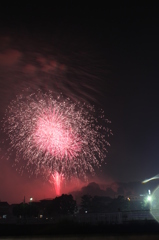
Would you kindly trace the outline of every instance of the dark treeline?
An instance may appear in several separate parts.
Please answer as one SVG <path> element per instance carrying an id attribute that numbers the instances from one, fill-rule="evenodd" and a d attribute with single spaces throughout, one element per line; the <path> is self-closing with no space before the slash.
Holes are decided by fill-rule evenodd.
<path id="1" fill-rule="evenodd" d="M 7 218 L 2 221 L 0 225 L 0 230 L 1 236 L 43 236 L 70 235 L 70 234 L 95 236 L 96 235 L 110 235 L 114 234 L 118 235 L 143 234 L 159 234 L 158 223 L 153 220 L 142 219 L 136 221 L 136 220 L 131 219 L 127 222 L 123 215 L 129 211 L 136 211 L 141 212 L 149 209 L 149 204 L 143 199 L 132 201 L 128 198 L 121 196 L 114 198 L 100 196 L 82 195 L 80 204 L 78 206 L 72 195 L 64 194 L 60 196 L 50 200 L 45 199 L 38 202 L 34 202 L 15 204 L 12 205 L 12 215 L 17 220 L 13 222 L 9 222 L 9 215 L 8 213 Z M 115 221 L 111 219 L 102 221 L 99 219 L 100 213 L 106 217 L 113 217 L 112 212 L 115 217 L 121 217 L 122 219 L 117 218 Z M 0 212 L 5 209 L 0 207 Z M 5 204 L 1 204 L 3 205 L 8 206 Z"/>
<path id="2" fill-rule="evenodd" d="M 83 195 L 81 198 L 81 202 L 77 207 L 77 204 L 72 195 L 62 194 L 64 195 L 62 195 L 51 200 L 42 200 L 38 202 L 22 203 L 13 205 L 12 214 L 17 217 L 38 217 L 41 215 L 42 217 L 46 216 L 49 217 L 63 215 L 73 215 L 79 213 L 102 213 L 122 211 L 133 211 L 140 210 L 140 211 L 149 209 L 149 203 L 142 200 L 130 201 L 130 199 L 127 199 L 123 196 L 118 196 L 117 198 L 113 198 L 102 196 L 96 196 L 92 197 L 91 195 Z"/>
<path id="3" fill-rule="evenodd" d="M 74 214 L 77 210 L 77 207 L 76 202 L 73 198 L 72 195 L 68 195 L 64 194 L 51 200 L 42 200 L 38 202 L 34 202 L 26 203 L 15 204 L 13 207 L 13 215 L 19 217 L 19 216 L 28 217 L 32 217 L 47 216 L 49 217 L 59 215 L 70 215 Z"/>
<path id="4" fill-rule="evenodd" d="M 91 195 L 83 195 L 81 198 L 81 210 L 93 213 L 109 212 L 124 211 L 128 211 L 145 210 L 149 210 L 149 202 L 145 201 L 145 199 L 140 199 L 133 201 L 132 201 L 128 198 L 123 197 L 125 196 L 120 196 L 120 195 L 116 198 L 111 199 L 113 198 L 102 196 L 96 196 L 92 197 Z"/>

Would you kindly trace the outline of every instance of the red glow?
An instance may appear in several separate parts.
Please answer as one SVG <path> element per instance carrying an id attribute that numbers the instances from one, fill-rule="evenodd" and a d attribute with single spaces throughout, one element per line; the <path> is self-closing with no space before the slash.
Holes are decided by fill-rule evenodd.
<path id="1" fill-rule="evenodd" d="M 51 177 L 50 182 L 53 183 L 54 183 L 55 191 L 57 196 L 60 196 L 61 192 L 61 186 L 63 179 L 64 179 L 63 174 L 59 174 L 58 172 L 53 173 L 55 174 L 51 174 Z"/>

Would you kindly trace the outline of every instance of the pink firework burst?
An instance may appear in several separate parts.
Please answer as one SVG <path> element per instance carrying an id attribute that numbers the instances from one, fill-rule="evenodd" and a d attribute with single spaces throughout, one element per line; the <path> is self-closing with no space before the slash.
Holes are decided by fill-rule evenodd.
<path id="1" fill-rule="evenodd" d="M 35 130 L 34 135 L 34 139 L 36 144 L 39 148 L 39 150 L 45 151 L 49 153 L 60 160 L 65 158 L 66 160 L 67 158 L 71 159 L 76 156 L 77 156 L 81 149 L 81 142 L 79 136 L 73 132 L 71 126 L 67 126 L 68 120 L 67 118 L 54 109 L 51 111 L 50 110 L 43 112 L 37 121 L 37 127 Z"/>
<path id="2" fill-rule="evenodd" d="M 64 179 L 66 180 L 71 178 L 72 176 L 85 178 L 88 172 L 94 173 L 94 167 L 100 167 L 102 162 L 105 161 L 108 146 L 110 145 L 106 138 L 113 132 L 107 127 L 109 121 L 104 116 L 102 109 L 97 115 L 93 106 L 82 104 L 78 102 L 74 103 L 69 99 L 61 96 L 54 98 L 51 92 L 45 94 L 38 90 L 36 93 L 26 96 L 26 94 L 18 96 L 16 100 L 12 101 L 8 107 L 4 120 L 4 131 L 8 134 L 10 147 L 8 151 L 11 155 L 14 151 L 16 153 L 15 164 L 18 165 L 21 172 L 27 169 L 29 173 L 39 175 L 37 174 L 45 173 L 47 177 L 53 176 L 55 188 L 57 195 L 60 191 L 60 185 Z"/>

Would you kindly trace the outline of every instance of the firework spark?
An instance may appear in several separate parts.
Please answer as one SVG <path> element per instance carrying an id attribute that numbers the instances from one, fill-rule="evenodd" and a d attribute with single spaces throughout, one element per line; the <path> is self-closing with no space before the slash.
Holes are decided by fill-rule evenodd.
<path id="1" fill-rule="evenodd" d="M 42 113 L 37 122 L 37 127 L 34 133 L 34 139 L 36 144 L 42 151 L 50 153 L 53 156 L 58 158 L 59 159 L 67 158 L 71 159 L 74 156 L 79 152 L 81 148 L 80 143 L 80 138 L 74 134 L 72 132 L 72 127 L 67 124 L 67 120 L 65 116 L 64 116 L 55 109 L 54 108 L 52 112 L 50 108 L 49 111 Z"/>
<path id="2" fill-rule="evenodd" d="M 87 172 L 94 172 L 94 166 L 100 167 L 101 163 L 105 160 L 108 146 L 110 145 L 106 139 L 112 131 L 106 126 L 109 121 L 104 118 L 104 113 L 101 111 L 97 118 L 94 107 L 85 104 L 81 105 L 79 102 L 73 103 L 69 98 L 63 99 L 65 98 L 61 95 L 54 99 L 54 98 L 51 92 L 45 94 L 38 90 L 37 92 L 26 97 L 25 94 L 18 96 L 16 100 L 11 102 L 7 110 L 4 121 L 4 131 L 9 135 L 10 146 L 9 153 L 16 151 L 16 163 L 22 162 L 22 169 L 26 168 L 30 173 L 38 175 L 45 168 L 54 179 L 56 193 L 59 194 L 60 190 L 59 186 L 62 180 L 60 176 L 64 176 L 66 180 L 69 179 L 73 176 L 80 177 L 86 177 Z"/>

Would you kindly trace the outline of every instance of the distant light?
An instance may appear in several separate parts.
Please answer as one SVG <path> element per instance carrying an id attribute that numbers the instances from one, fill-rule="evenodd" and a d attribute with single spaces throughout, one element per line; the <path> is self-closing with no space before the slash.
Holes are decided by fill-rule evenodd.
<path id="1" fill-rule="evenodd" d="M 33 201 L 33 199 L 34 198 L 30 197 L 30 201 Z"/>
<path id="2" fill-rule="evenodd" d="M 151 195 L 150 197 L 149 195 L 147 198 L 148 201 L 151 201 L 152 199 Z"/>
<path id="3" fill-rule="evenodd" d="M 151 195 L 151 190 L 148 190 L 148 194 Z"/>
<path id="4" fill-rule="evenodd" d="M 40 218 L 43 218 L 43 215 L 40 215 Z"/>
<path id="5" fill-rule="evenodd" d="M 128 196 L 127 200 L 130 201 L 130 198 Z"/>
<path id="6" fill-rule="evenodd" d="M 84 212 L 87 213 L 87 210 Z"/>

